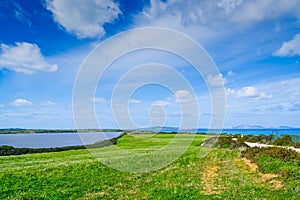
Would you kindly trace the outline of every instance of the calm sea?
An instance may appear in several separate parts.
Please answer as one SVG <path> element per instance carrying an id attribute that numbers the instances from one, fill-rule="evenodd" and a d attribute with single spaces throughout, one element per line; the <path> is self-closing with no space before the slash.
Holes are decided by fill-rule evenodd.
<path id="1" fill-rule="evenodd" d="M 24 134 L 0 134 L 0 146 L 4 145 L 8 145 L 17 148 L 27 147 L 28 148 L 44 148 L 57 147 L 74 146 L 81 145 L 94 144 L 95 142 L 113 138 L 118 137 L 123 132 L 85 132 L 83 133 L 46 133 Z"/>
<path id="2" fill-rule="evenodd" d="M 214 132 L 219 133 L 219 132 L 223 133 L 234 134 L 242 134 L 251 135 L 249 134 L 258 135 L 262 134 L 264 135 L 268 135 L 272 134 L 280 136 L 280 135 L 287 134 L 292 135 L 296 135 L 300 136 L 300 129 L 222 129 L 221 131 L 217 130 L 212 130 L 208 131 L 208 129 L 198 129 L 197 132 L 203 132 L 205 133 L 210 132 Z"/>
<path id="3" fill-rule="evenodd" d="M 215 129 L 185 129 L 187 130 L 182 130 L 179 132 L 183 132 L 202 133 L 213 133 L 218 134 L 222 133 L 233 134 L 244 134 L 251 135 L 249 134 L 258 135 L 262 134 L 264 135 L 268 135 L 272 134 L 280 136 L 280 135 L 287 134 L 292 135 L 296 135 L 300 136 L 300 129 L 221 129 L 223 130 Z M 168 132 L 177 132 L 178 130 L 178 128 L 166 127 L 162 128 L 157 128 L 153 129 L 153 131 Z"/>

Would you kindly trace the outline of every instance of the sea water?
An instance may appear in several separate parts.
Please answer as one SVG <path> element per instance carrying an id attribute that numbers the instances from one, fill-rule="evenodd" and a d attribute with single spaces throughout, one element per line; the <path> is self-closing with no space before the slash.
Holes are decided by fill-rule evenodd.
<path id="1" fill-rule="evenodd" d="M 0 146 L 5 145 L 12 146 L 16 148 L 43 148 L 58 147 L 73 146 L 93 144 L 96 142 L 117 137 L 123 132 L 87 132 L 79 133 L 75 132 L 73 133 L 42 133 L 20 134 L 0 134 Z"/>

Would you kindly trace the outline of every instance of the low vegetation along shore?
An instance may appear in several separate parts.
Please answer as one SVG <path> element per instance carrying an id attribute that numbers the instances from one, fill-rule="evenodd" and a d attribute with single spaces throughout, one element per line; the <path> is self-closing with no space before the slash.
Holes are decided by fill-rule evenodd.
<path id="1" fill-rule="evenodd" d="M 181 157 L 169 165 L 158 170 L 140 174 L 134 174 L 115 170 L 97 161 L 87 149 L 72 150 L 59 152 L 41 153 L 13 156 L 0 156 L 0 199 L 124 199 L 300 199 L 300 154 L 292 150 L 280 147 L 258 148 L 249 148 L 243 144 L 244 137 L 224 136 L 217 138 L 205 135 L 196 135 L 192 144 Z M 140 137 L 129 134 L 118 139 L 115 145 L 124 150 L 138 152 L 158 149 L 168 144 L 177 135 L 173 134 L 158 134 L 150 136 Z M 91 151 L 100 155 L 109 152 L 113 157 L 112 145 L 100 148 L 95 148 Z M 195 137 L 192 135 L 186 134 L 182 137 Z M 270 140 L 264 142 L 275 142 Z"/>

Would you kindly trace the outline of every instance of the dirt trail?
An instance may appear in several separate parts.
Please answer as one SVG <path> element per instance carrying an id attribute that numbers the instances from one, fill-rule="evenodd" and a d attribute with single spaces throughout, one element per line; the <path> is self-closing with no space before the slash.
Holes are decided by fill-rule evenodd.
<path id="1" fill-rule="evenodd" d="M 217 157 L 217 155 L 213 152 L 211 152 L 208 156 L 209 159 L 204 163 L 204 165 L 202 177 L 201 182 L 202 180 L 203 189 L 203 193 L 208 194 L 219 194 L 226 189 L 224 186 L 225 185 L 220 184 L 221 180 L 220 171 L 220 161 Z"/>
<path id="2" fill-rule="evenodd" d="M 219 192 L 217 187 L 215 187 L 215 179 L 217 178 L 218 174 L 217 175 L 218 167 L 219 166 L 211 166 L 207 165 L 206 167 L 205 165 L 204 172 L 202 177 L 202 181 L 204 192 L 205 190 L 207 194 L 218 194 L 221 192 Z"/>
<path id="3" fill-rule="evenodd" d="M 203 170 L 201 180 L 202 186 L 202 190 L 201 192 L 208 195 L 219 194 L 224 192 L 228 189 L 237 191 L 244 187 L 257 187 L 257 186 L 265 188 L 278 190 L 283 188 L 282 181 L 276 180 L 277 176 L 274 174 L 264 174 L 258 171 L 258 166 L 254 163 L 252 163 L 248 160 L 244 158 L 240 158 L 236 155 L 231 154 L 231 152 L 225 150 L 220 154 L 219 150 L 215 152 L 214 151 L 210 152 L 207 158 L 203 164 Z"/>
<path id="4" fill-rule="evenodd" d="M 250 172 L 254 172 L 258 174 L 260 176 L 260 180 L 256 180 L 259 182 L 267 182 L 273 185 L 274 189 L 281 189 L 283 186 L 281 181 L 273 179 L 277 177 L 277 175 L 273 174 L 270 173 L 266 174 L 259 172 L 258 171 L 258 165 L 255 163 L 253 163 L 249 160 L 245 158 L 239 159 L 241 158 L 236 158 L 238 159 L 234 159 L 235 163 L 246 173 L 247 173 L 247 170 L 250 170 Z M 249 169 L 244 169 L 246 168 L 242 165 L 246 165 L 249 167 L 247 168 Z"/>

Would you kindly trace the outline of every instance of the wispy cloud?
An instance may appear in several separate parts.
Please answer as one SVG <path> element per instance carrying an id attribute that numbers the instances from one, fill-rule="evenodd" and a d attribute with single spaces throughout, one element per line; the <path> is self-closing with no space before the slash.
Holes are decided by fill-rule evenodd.
<path id="1" fill-rule="evenodd" d="M 237 75 L 231 70 L 227 72 L 228 77 L 229 76 L 232 76 Z"/>
<path id="2" fill-rule="evenodd" d="M 300 111 L 300 103 L 293 103 L 289 109 L 291 111 Z"/>
<path id="3" fill-rule="evenodd" d="M 43 106 L 51 106 L 56 105 L 54 102 L 50 101 L 47 101 L 39 103 Z"/>
<path id="4" fill-rule="evenodd" d="M 291 40 L 283 43 L 279 49 L 272 54 L 275 56 L 287 57 L 292 56 L 300 56 L 300 33 L 299 33 Z"/>
<path id="5" fill-rule="evenodd" d="M 234 0 L 209 1 L 187 0 L 169 1 L 151 0 L 149 7 L 145 8 L 142 14 L 138 16 L 136 20 L 140 22 L 143 21 L 148 23 L 156 21 L 157 24 L 163 25 L 162 22 L 167 22 L 172 16 L 175 21 L 179 19 L 179 23 L 183 26 L 192 28 L 193 25 L 210 27 L 208 29 L 221 29 L 225 26 L 231 26 L 231 30 L 236 29 L 245 28 L 253 25 L 253 23 L 258 23 L 266 20 L 275 19 L 287 15 L 292 16 L 299 20 L 300 18 L 299 6 L 298 8 L 299 0 L 290 0 L 288 3 L 274 0 L 267 0 L 263 2 L 256 0 L 252 1 Z"/>
<path id="6" fill-rule="evenodd" d="M 173 104 L 169 101 L 165 100 L 160 100 L 156 101 L 152 104 L 158 106 L 162 106 L 163 107 L 172 105 Z"/>
<path id="7" fill-rule="evenodd" d="M 101 97 L 95 97 L 91 98 L 91 101 L 94 103 L 107 103 L 108 102 L 105 98 Z"/>
<path id="8" fill-rule="evenodd" d="M 129 102 L 131 104 L 139 104 L 143 102 L 140 100 L 134 99 L 130 99 Z"/>

